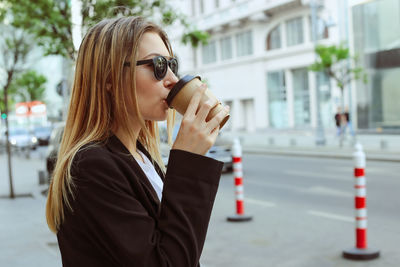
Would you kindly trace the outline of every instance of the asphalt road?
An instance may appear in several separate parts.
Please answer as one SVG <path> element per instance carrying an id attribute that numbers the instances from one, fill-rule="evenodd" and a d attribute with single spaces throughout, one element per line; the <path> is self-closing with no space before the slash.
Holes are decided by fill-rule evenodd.
<path id="1" fill-rule="evenodd" d="M 400 239 L 399 224 L 400 220 L 398 191 L 400 191 L 400 164 L 383 162 L 367 162 L 366 172 L 367 184 L 368 230 L 368 246 L 381 250 L 381 258 L 372 261 L 360 262 L 343 259 L 341 256 L 342 250 L 354 247 L 355 242 L 354 217 L 353 162 L 346 160 L 256 155 L 245 154 L 243 158 L 245 206 L 245 213 L 253 217 L 253 221 L 240 223 L 227 222 L 226 218 L 235 213 L 233 174 L 224 174 L 221 178 L 220 186 L 212 215 L 208 233 L 201 260 L 202 267 L 260 267 L 271 266 L 283 267 L 358 266 L 385 267 L 397 266 L 400 261 L 400 250 L 398 246 Z M 0 199 L 0 240 L 8 240 L 0 244 L 0 266 L 60 266 L 60 258 L 55 237 L 49 231 L 44 220 L 44 210 L 45 198 L 38 193 L 42 187 L 38 187 L 38 171 L 45 168 L 44 161 L 45 147 L 32 153 L 31 158 L 15 157 L 13 161 L 15 190 L 17 194 L 33 193 L 34 197 L 18 198 L 14 200 Z M 2 175 L 0 183 L 0 196 L 6 196 L 8 192 L 8 180 Z M 0 173 L 6 173 L 6 159 L 4 153 L 0 157 Z"/>
<path id="2" fill-rule="evenodd" d="M 228 266 L 234 267 L 245 266 L 253 267 L 279 266 L 397 266 L 400 259 L 398 244 L 400 240 L 400 215 L 399 211 L 400 203 L 398 195 L 400 188 L 400 164 L 383 162 L 366 162 L 368 224 L 368 247 L 379 249 L 382 257 L 374 260 L 361 262 L 341 258 L 342 250 L 354 247 L 355 243 L 354 216 L 353 162 L 347 160 L 257 155 L 245 154 L 243 159 L 245 206 L 245 214 L 253 216 L 253 220 L 249 222 L 234 223 L 225 221 L 227 217 L 235 213 L 233 174 L 223 175 L 216 201 L 201 262 L 207 267 Z"/>

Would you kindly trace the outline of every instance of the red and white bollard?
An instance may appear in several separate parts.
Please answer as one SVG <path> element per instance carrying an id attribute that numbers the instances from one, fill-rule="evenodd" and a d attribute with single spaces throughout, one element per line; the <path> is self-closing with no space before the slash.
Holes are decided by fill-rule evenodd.
<path id="1" fill-rule="evenodd" d="M 353 154 L 355 165 L 354 173 L 355 179 L 355 211 L 356 233 L 356 244 L 355 248 L 348 249 L 343 251 L 343 257 L 345 258 L 357 260 L 365 260 L 377 258 L 380 254 L 379 250 L 368 248 L 367 243 L 367 218 L 366 195 L 366 182 L 365 175 L 366 157 L 361 144 L 357 143 L 355 147 L 357 151 Z"/>
<path id="2" fill-rule="evenodd" d="M 240 143 L 238 138 L 236 138 L 233 143 L 232 150 L 233 163 L 233 167 L 235 179 L 235 184 L 236 206 L 236 214 L 232 216 L 227 217 L 227 220 L 230 221 L 235 222 L 248 221 L 252 220 L 252 216 L 246 216 L 244 212 L 244 203 L 243 182 L 242 159 L 242 151 Z"/>

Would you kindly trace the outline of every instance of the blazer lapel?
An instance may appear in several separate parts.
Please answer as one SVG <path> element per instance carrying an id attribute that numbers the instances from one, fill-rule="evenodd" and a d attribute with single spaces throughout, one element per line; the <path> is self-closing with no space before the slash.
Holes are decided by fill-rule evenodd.
<path id="1" fill-rule="evenodd" d="M 113 152 L 121 155 L 125 160 L 129 162 L 129 164 L 138 175 L 139 180 L 146 192 L 146 194 L 149 198 L 155 205 L 157 215 L 159 213 L 160 205 L 160 201 L 152 185 L 146 175 L 141 168 L 134 157 L 133 157 L 129 151 L 118 138 L 113 134 L 108 140 L 107 145 Z M 138 147 L 151 161 L 151 157 L 141 144 L 138 142 Z M 159 176 L 162 178 L 163 180 L 163 176 Z"/>

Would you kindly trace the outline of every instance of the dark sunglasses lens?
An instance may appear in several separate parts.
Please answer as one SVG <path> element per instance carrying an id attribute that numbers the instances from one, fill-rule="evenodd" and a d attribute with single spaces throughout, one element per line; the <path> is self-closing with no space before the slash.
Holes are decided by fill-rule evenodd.
<path id="1" fill-rule="evenodd" d="M 154 59 L 154 72 L 155 76 L 158 80 L 162 80 L 165 76 L 167 72 L 167 60 L 163 57 L 159 56 Z"/>
<path id="2" fill-rule="evenodd" d="M 176 76 L 178 72 L 178 63 L 177 59 L 174 58 L 169 61 L 169 66 L 172 71 Z"/>

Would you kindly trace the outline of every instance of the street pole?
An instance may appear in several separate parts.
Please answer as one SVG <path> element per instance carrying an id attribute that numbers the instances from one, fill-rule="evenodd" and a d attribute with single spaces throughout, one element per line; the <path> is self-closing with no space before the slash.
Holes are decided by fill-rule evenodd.
<path id="1" fill-rule="evenodd" d="M 4 92 L 5 112 L 6 116 L 5 120 L 6 128 L 6 141 L 7 157 L 8 163 L 9 181 L 10 193 L 9 197 L 12 199 L 15 198 L 14 190 L 13 186 L 12 167 L 12 160 L 11 149 L 9 133 L 9 125 L 8 118 L 9 114 L 8 105 L 8 88 L 5 88 Z"/>
<path id="2" fill-rule="evenodd" d="M 323 125 L 321 116 L 320 99 L 320 95 L 319 80 L 317 77 L 316 82 L 316 106 L 317 118 L 316 139 L 316 145 L 319 146 L 323 146 L 327 143 L 326 142 Z M 315 48 L 317 44 L 317 11 L 318 5 L 315 0 L 311 0 L 310 3 L 311 14 L 312 26 L 312 36 L 314 47 Z M 316 53 L 314 53 L 315 58 L 317 58 Z"/>

